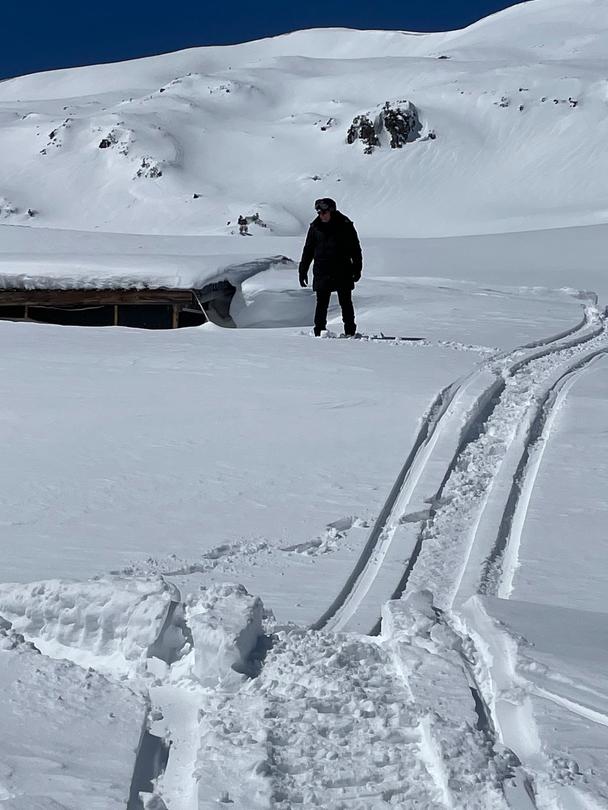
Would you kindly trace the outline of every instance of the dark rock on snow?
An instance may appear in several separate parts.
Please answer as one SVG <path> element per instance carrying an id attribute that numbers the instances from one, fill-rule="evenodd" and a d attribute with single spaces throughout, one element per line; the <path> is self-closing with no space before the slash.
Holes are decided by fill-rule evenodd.
<path id="1" fill-rule="evenodd" d="M 401 148 L 409 141 L 418 136 L 420 128 L 420 125 L 416 108 L 409 102 L 400 102 L 401 106 L 393 106 L 388 102 L 386 102 L 379 116 L 380 122 L 390 137 L 390 144 L 391 148 Z"/>
<path id="2" fill-rule="evenodd" d="M 352 144 L 358 139 L 365 145 L 364 150 L 364 154 L 371 154 L 375 147 L 380 146 L 380 142 L 376 133 L 376 130 L 374 125 L 367 115 L 361 115 L 355 117 L 347 133 L 347 143 Z"/>
<path id="3" fill-rule="evenodd" d="M 355 117 L 347 133 L 347 143 L 351 144 L 359 139 L 364 145 L 364 154 L 371 154 L 374 149 L 381 146 L 381 136 L 384 131 L 388 135 L 391 148 L 401 148 L 407 143 L 415 140 L 420 136 L 421 126 L 416 107 L 409 101 L 403 100 L 394 103 L 387 101 L 379 110 L 372 121 L 369 114 L 363 114 Z"/>

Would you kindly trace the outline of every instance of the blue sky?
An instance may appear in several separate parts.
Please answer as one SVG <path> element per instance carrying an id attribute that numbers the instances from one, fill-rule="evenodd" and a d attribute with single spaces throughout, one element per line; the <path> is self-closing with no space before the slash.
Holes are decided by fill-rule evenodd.
<path id="1" fill-rule="evenodd" d="M 22 3 L 9 1 L 3 3 L 0 18 L 0 78 L 55 68 L 122 60 L 199 45 L 234 43 L 302 28 L 335 26 L 430 31 L 458 28 L 515 3 L 501 0 L 300 0 L 247 0 L 215 0 L 182 0 L 174 3 L 156 0 L 96 0 L 92 2 L 84 0 L 32 0 Z"/>

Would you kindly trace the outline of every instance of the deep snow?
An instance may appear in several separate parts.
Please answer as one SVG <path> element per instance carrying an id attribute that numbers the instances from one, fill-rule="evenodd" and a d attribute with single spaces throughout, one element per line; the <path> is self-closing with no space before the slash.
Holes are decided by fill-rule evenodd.
<path id="1" fill-rule="evenodd" d="M 605 188 L 608 18 L 603 0 L 533 0 L 454 33 L 420 35 L 407 32 L 316 30 L 225 48 L 196 49 L 142 60 L 23 77 L 0 84 L 0 287 L 193 286 L 228 278 L 237 288 L 231 311 L 237 330 L 209 326 L 165 333 L 0 322 L 0 535 L 0 805 L 12 810 L 106 808 L 196 810 L 230 803 L 236 808 L 409 808 L 584 810 L 608 807 L 605 559 L 606 252 L 608 241 Z M 340 312 L 333 306 L 326 340 L 309 337 L 315 296 L 297 286 L 296 266 L 315 196 L 333 195 L 361 234 L 366 266 L 355 296 L 361 340 L 340 340 Z M 385 138 L 370 156 L 345 136 L 354 115 L 375 114 L 386 100 L 414 102 L 422 124 L 418 140 L 391 150 Z M 247 238 L 236 234 L 235 218 L 259 212 Z"/>

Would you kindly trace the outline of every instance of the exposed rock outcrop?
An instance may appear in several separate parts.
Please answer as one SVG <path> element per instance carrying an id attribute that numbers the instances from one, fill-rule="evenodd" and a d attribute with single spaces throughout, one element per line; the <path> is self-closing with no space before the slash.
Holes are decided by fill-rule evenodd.
<path id="1" fill-rule="evenodd" d="M 161 163 L 150 157 L 143 157 L 139 168 L 136 173 L 136 177 L 140 178 L 142 177 L 154 179 L 161 177 L 163 173 L 161 167 Z"/>
<path id="2" fill-rule="evenodd" d="M 347 143 L 351 144 L 359 139 L 364 145 L 364 154 L 371 154 L 375 147 L 381 146 L 377 135 L 375 126 L 367 115 L 361 115 L 355 117 L 347 133 Z"/>
<path id="3" fill-rule="evenodd" d="M 391 148 L 401 148 L 409 141 L 418 136 L 420 129 L 420 125 L 416 108 L 408 101 L 403 101 L 393 105 L 387 101 L 379 115 L 380 124 L 390 136 L 390 144 Z"/>
<path id="4" fill-rule="evenodd" d="M 70 129 L 72 123 L 72 119 L 68 117 L 48 134 L 48 143 L 40 150 L 40 154 L 47 155 L 51 146 L 59 150 L 63 145 L 63 141 L 66 130 Z"/>
<path id="5" fill-rule="evenodd" d="M 99 149 L 106 149 L 116 147 L 120 154 L 126 156 L 129 152 L 130 143 L 134 140 L 134 135 L 133 131 L 124 127 L 123 122 L 119 122 L 119 124 L 111 129 L 100 141 L 98 145 Z"/>
<path id="6" fill-rule="evenodd" d="M 374 113 L 361 114 L 355 117 L 347 133 L 346 142 L 351 144 L 360 139 L 364 146 L 364 154 L 370 154 L 385 141 L 392 148 L 401 148 L 407 143 L 417 139 L 420 135 L 421 127 L 417 110 L 413 104 L 405 99 L 394 102 L 387 101 Z"/>

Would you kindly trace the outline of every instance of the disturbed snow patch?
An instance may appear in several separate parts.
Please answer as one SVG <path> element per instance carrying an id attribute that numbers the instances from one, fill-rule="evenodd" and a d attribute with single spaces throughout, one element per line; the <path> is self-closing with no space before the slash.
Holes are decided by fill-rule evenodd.
<path id="1" fill-rule="evenodd" d="M 280 547 L 283 552 L 293 552 L 310 556 L 329 553 L 334 551 L 340 547 L 352 528 L 365 529 L 369 528 L 369 523 L 361 518 L 349 516 L 339 519 L 328 524 L 322 534 L 311 540 L 289 546 Z"/>
<path id="2" fill-rule="evenodd" d="M 85 582 L 46 582 L 0 585 L 0 714 L 8 731 L 6 756 L 0 739 L 0 763 L 9 762 L 7 771 L 0 767 L 0 801 L 23 797 L 24 807 L 35 807 L 39 795 L 69 810 L 123 808 L 128 797 L 128 808 L 194 806 L 197 788 L 196 760 L 202 737 L 201 724 L 212 698 L 236 692 L 250 675 L 257 673 L 265 651 L 262 602 L 238 585 L 213 585 L 182 602 L 178 591 L 158 577 L 138 578 L 111 577 Z M 33 753 L 29 739 L 18 734 L 26 713 L 37 728 L 37 747 Z M 40 778 L 28 775 L 33 755 Z M 51 793 L 38 792 L 42 782 Z M 84 797 L 90 788 L 96 796 Z"/>
<path id="3" fill-rule="evenodd" d="M 167 615 L 171 600 L 171 589 L 161 578 L 133 579 L 109 577 L 83 582 L 68 582 L 53 580 L 27 584 L 0 584 L 0 615 L 11 623 L 13 630 L 21 634 L 49 657 L 69 659 L 84 667 L 91 667 L 117 675 L 133 675 L 144 667 L 149 648 L 159 636 Z"/>
<path id="4" fill-rule="evenodd" d="M 109 680 L 99 673 L 81 668 L 68 661 L 55 661 L 40 653 L 2 620 L 0 630 L 0 715 L 2 719 L 2 733 L 0 737 L 0 803 L 7 802 L 6 808 L 60 808 L 70 810 L 124 810 L 129 792 L 129 784 L 147 708 L 144 699 L 125 685 Z"/>
<path id="5" fill-rule="evenodd" d="M 426 766 L 442 795 L 443 801 L 447 807 L 482 808 L 506 807 L 502 785 L 511 775 L 512 768 L 516 763 L 512 753 L 495 742 L 490 720 L 483 707 L 470 672 L 462 640 L 446 622 L 442 613 L 435 608 L 430 591 L 411 592 L 406 599 L 386 603 L 382 610 L 382 635 L 391 653 L 394 664 L 408 690 L 420 716 L 420 725 L 424 741 L 422 753 Z"/>
<path id="6" fill-rule="evenodd" d="M 262 602 L 239 585 L 221 584 L 202 588 L 185 599 L 159 577 L 135 579 L 110 577 L 83 583 L 50 582 L 0 586 L 0 657 L 22 651 L 52 667 L 58 663 L 28 647 L 27 638 L 55 657 L 64 657 L 124 679 L 122 685 L 64 661 L 70 675 L 100 685 L 121 707 L 125 699 L 115 690 L 129 684 L 148 695 L 150 711 L 133 773 L 130 806 L 216 808 L 218 803 L 231 803 L 234 810 L 311 808 L 376 810 L 385 806 L 493 810 L 506 808 L 502 786 L 511 765 L 509 753 L 499 749 L 481 721 L 469 680 L 461 641 L 434 608 L 429 593 L 386 605 L 380 638 L 294 629 L 277 633 L 269 645 Z M 139 713 L 122 712 L 125 739 L 140 738 L 143 698 L 136 699 Z M 36 714 L 45 712 L 46 699 L 37 693 L 28 697 Z M 1 789 L 12 797 L 15 787 L 3 783 Z M 344 521 L 333 528 L 345 530 Z"/>
<path id="7" fill-rule="evenodd" d="M 256 667 L 253 656 L 264 633 L 263 626 L 264 611 L 262 601 L 257 597 L 252 597 L 242 585 L 218 584 L 204 589 L 194 597 L 190 598 L 186 606 L 186 617 L 192 637 L 194 653 L 194 675 L 205 686 L 226 685 L 226 678 L 234 682 L 233 672 L 243 675 L 255 674 Z"/>
<path id="8" fill-rule="evenodd" d="M 219 802 L 230 803 L 235 810 L 254 810 L 271 806 L 285 810 L 296 806 L 308 809 L 407 807 L 506 810 L 502 782 L 509 777 L 511 754 L 496 747 L 491 735 L 482 727 L 469 681 L 459 637 L 443 622 L 432 606 L 430 595 L 424 593 L 407 602 L 391 603 L 385 610 L 383 635 L 379 638 L 299 630 L 279 631 L 258 678 L 243 683 L 238 690 L 214 690 L 201 721 L 202 743 L 198 759 L 199 807 L 212 809 Z"/>

